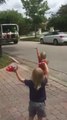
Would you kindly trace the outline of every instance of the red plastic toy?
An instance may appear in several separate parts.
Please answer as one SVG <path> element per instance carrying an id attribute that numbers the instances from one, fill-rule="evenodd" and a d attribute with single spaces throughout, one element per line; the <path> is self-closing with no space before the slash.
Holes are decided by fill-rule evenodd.
<path id="1" fill-rule="evenodd" d="M 9 66 L 5 69 L 10 72 L 16 71 L 15 70 L 15 68 L 13 66 Z"/>

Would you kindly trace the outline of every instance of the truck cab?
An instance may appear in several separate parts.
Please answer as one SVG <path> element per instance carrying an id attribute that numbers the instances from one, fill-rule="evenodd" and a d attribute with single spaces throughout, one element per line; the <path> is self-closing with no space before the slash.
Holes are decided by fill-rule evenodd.
<path id="1" fill-rule="evenodd" d="M 0 38 L 1 44 L 8 44 L 10 42 L 14 42 L 12 43 L 17 44 L 19 39 L 19 28 L 17 24 L 0 24 Z"/>

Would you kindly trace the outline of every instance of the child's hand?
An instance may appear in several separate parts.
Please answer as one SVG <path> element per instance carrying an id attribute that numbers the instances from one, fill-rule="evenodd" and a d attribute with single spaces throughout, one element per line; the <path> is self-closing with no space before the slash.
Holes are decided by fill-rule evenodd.
<path id="1" fill-rule="evenodd" d="M 14 67 L 14 71 L 15 73 L 18 69 L 18 66 Z"/>
<path id="2" fill-rule="evenodd" d="M 18 69 L 18 65 L 15 63 L 12 64 L 13 70 L 15 73 Z"/>

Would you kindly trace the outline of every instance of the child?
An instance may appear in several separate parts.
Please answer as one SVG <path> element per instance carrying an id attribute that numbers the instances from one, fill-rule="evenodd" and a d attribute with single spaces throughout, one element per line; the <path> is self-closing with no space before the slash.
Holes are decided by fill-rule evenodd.
<path id="1" fill-rule="evenodd" d="M 25 84 L 25 85 L 29 87 L 29 93 L 30 91 L 29 98 L 30 99 L 29 106 L 29 120 L 33 120 L 36 114 L 38 116 L 38 120 L 43 120 L 43 117 L 45 117 L 45 120 L 46 120 L 45 105 L 46 95 L 45 86 L 47 82 L 47 78 L 44 77 L 44 74 L 41 68 L 37 67 L 39 68 L 35 68 L 32 73 L 32 79 L 30 80 L 20 78 L 20 77 L 17 70 L 15 71 L 17 76 L 19 80 Z"/>
<path id="2" fill-rule="evenodd" d="M 46 58 L 46 53 L 44 52 L 39 53 L 38 49 L 36 48 L 37 55 L 38 59 L 38 66 L 43 70 L 44 74 L 44 76 L 45 74 L 47 78 L 48 76 L 49 71 L 48 68 L 48 62 Z"/>

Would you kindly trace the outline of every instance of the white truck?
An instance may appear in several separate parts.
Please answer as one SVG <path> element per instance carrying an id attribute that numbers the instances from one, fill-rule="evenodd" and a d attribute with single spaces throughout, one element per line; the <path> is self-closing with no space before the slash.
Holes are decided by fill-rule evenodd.
<path id="1" fill-rule="evenodd" d="M 11 42 L 14 42 L 12 43 L 17 44 L 19 39 L 19 28 L 17 24 L 0 24 L 0 42 L 3 46 L 3 44 L 7 44 Z"/>

